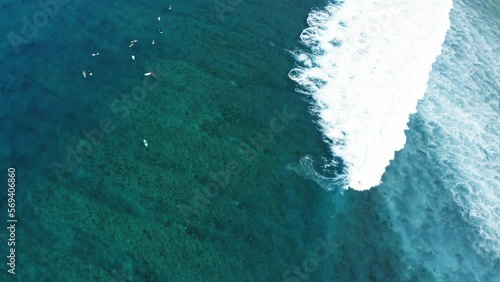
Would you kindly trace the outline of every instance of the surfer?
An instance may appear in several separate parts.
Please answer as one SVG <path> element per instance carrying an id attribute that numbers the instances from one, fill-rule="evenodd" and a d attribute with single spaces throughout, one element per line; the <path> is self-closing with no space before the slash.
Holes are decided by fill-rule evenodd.
<path id="1" fill-rule="evenodd" d="M 136 42 L 138 42 L 138 40 L 134 39 L 132 40 L 131 41 L 131 42 L 129 46 L 129 48 L 133 47 Z"/>

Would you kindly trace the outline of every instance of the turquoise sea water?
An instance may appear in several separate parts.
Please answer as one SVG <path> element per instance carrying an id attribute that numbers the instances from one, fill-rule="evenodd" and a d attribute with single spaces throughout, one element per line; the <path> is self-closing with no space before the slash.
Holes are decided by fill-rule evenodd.
<path id="1" fill-rule="evenodd" d="M 16 276 L 6 273 L 7 245 L 2 242 L 1 281 L 406 281 L 497 281 L 500 270 L 497 242 L 484 241 L 480 228 L 495 235 L 495 223 L 487 223 L 467 214 L 466 197 L 456 201 L 453 180 L 467 176 L 453 160 L 442 140 L 451 140 L 442 128 L 450 124 L 436 120 L 432 101 L 445 97 L 461 97 L 459 89 L 470 86 L 469 97 L 485 93 L 482 82 L 490 81 L 487 102 L 498 115 L 498 58 L 490 61 L 499 44 L 479 45 L 477 38 L 457 39 L 473 27 L 498 26 L 498 3 L 474 4 L 455 3 L 450 15 L 452 27 L 431 74 L 426 98 L 419 103 L 419 112 L 411 117 L 405 148 L 397 153 L 384 175 L 382 185 L 367 191 L 344 190 L 329 179 L 342 172 L 342 166 L 323 168 L 324 159 L 331 160 L 330 149 L 309 110 L 313 101 L 295 92 L 296 85 L 287 75 L 296 63 L 288 51 L 303 47 L 298 39 L 311 8 L 324 8 L 326 1 L 194 1 L 190 2 L 140 1 L 67 1 L 15 51 L 8 34 L 23 35 L 23 16 L 30 20 L 42 9 L 36 2 L 0 1 L 3 40 L 0 49 L 3 65 L 0 81 L 1 156 L 3 170 L 15 166 L 17 174 Z M 477 54 L 474 81 L 462 80 L 441 84 L 448 73 L 439 69 L 453 69 L 471 61 L 469 54 Z M 304 174 L 298 161 L 307 155 L 315 162 L 310 167 L 319 174 Z M 499 42 L 497 30 L 478 28 L 485 33 L 484 42 Z M 498 160 L 498 147 L 492 145 L 490 159 Z M 7 202 L 7 192 L 0 194 L 2 206 Z M 0 220 L 6 225 L 7 212 L 1 211 Z M 80 72 L 92 70 L 92 77 L 84 78 Z M 2 227 L 1 240 L 6 242 L 8 234 Z M 148 72 L 156 72 L 156 78 L 143 76 Z M 463 19 L 474 11 L 480 16 Z M 496 188 L 490 186 L 494 204 Z M 497 219 L 497 209 L 488 218 Z M 139 41 L 129 49 L 131 39 Z M 469 193 L 480 199 L 479 191 Z M 496 134 L 495 127 L 484 131 Z"/>

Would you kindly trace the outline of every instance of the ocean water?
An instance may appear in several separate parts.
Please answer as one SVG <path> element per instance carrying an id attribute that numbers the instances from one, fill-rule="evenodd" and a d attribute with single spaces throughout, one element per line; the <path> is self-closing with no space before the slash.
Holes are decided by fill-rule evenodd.
<path id="1" fill-rule="evenodd" d="M 311 113 L 319 118 L 319 126 L 331 148 L 332 155 L 343 159 L 318 160 L 316 169 L 313 158 L 306 156 L 292 170 L 318 183 L 323 189 L 335 191 L 342 187 L 368 191 L 382 198 L 373 209 L 386 210 L 388 228 L 395 232 L 400 241 L 388 252 L 371 254 L 378 247 L 368 246 L 363 261 L 374 261 L 373 255 L 381 257 L 379 264 L 386 262 L 388 253 L 398 252 L 400 262 L 405 266 L 398 271 L 398 280 L 427 281 L 497 281 L 500 277 L 500 235 L 499 142 L 499 61 L 497 57 L 500 39 L 497 29 L 499 23 L 498 2 L 431 1 L 387 1 L 383 3 L 366 1 L 342 1 L 311 12 L 308 19 L 309 26 L 301 35 L 302 48 L 292 51 L 298 64 L 288 75 L 300 85 L 297 91 L 313 98 Z M 360 194 L 349 190 L 335 200 L 342 213 L 359 215 L 358 208 L 348 207 Z M 356 280 L 391 280 L 379 267 L 374 277 L 364 271 L 368 266 L 354 267 Z M 333 281 L 342 281 L 346 272 L 339 267 L 332 273 Z M 331 165 L 343 167 L 341 173 L 329 173 Z M 346 265 L 356 265 L 357 256 Z M 352 233 L 353 227 L 339 232 Z M 368 223 L 362 219 L 359 224 Z"/>
<path id="2" fill-rule="evenodd" d="M 1 228 L 1 281 L 434 281 L 498 281 L 500 271 L 498 157 L 498 88 L 499 4 L 493 1 L 388 2 L 348 1 L 333 3 L 322 1 L 153 1 L 47 1 L 54 5 L 45 6 L 36 1 L 0 0 L 1 27 L 0 57 L 3 64 L 0 80 L 0 158 L 3 169 L 16 168 L 16 275 L 7 273 L 7 232 Z M 2 210 L 7 202 L 7 188 L 0 195 Z M 313 92 L 327 86 L 329 90 L 316 97 Z M 7 213 L 2 211 L 0 219 L 6 227 Z M 337 51 L 347 47 L 349 59 Z M 82 70 L 94 74 L 84 79 Z M 157 77 L 143 75 L 153 71 Z"/>
<path id="3" fill-rule="evenodd" d="M 287 78 L 287 71 L 295 63 L 286 51 L 296 44 L 295 36 L 306 26 L 304 21 L 290 21 L 306 17 L 310 3 L 292 7 L 283 2 L 235 3 L 221 11 L 218 2 L 167 3 L 163 1 L 109 1 L 99 2 L 69 1 L 35 30 L 24 30 L 24 17 L 32 21 L 42 8 L 35 2 L 18 3 L 2 0 L 2 33 L 5 37 L 0 49 L 4 64 L 1 83 L 2 125 L 1 154 L 4 170 L 13 165 L 17 172 L 17 183 L 16 276 L 1 271 L 1 281 L 271 281 L 279 278 L 318 246 L 317 238 L 328 241 L 326 227 L 322 224 L 329 216 L 320 209 L 327 194 L 305 179 L 287 170 L 286 165 L 307 153 L 321 155 L 326 146 L 314 126 L 301 97 L 294 95 L 294 83 Z M 7 36 L 11 33 L 26 38 L 12 45 Z M 2 246 L 2 265 L 6 266 L 8 252 L 6 242 Z M 2 207 L 8 201 L 6 192 L 1 194 Z M 81 73 L 90 69 L 94 75 L 84 78 Z M 263 21 L 262 8 L 271 15 Z M 143 76 L 148 72 L 156 72 L 156 78 Z M 6 223 L 7 213 L 1 212 L 2 222 Z M 283 14 L 273 15 L 275 10 L 282 10 Z M 130 40 L 139 40 L 130 48 Z M 10 234 L 2 232 L 3 241 Z"/>

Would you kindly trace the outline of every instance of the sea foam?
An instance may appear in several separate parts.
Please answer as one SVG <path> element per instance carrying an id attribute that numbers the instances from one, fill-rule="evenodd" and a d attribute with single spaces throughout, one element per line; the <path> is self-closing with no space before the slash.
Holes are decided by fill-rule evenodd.
<path id="1" fill-rule="evenodd" d="M 325 9 L 311 11 L 307 21 L 309 26 L 300 36 L 306 50 L 293 52 L 299 65 L 290 71 L 289 76 L 301 86 L 297 91 L 311 95 L 315 102 L 312 110 L 314 114 L 318 115 L 321 128 L 326 138 L 331 144 L 331 150 L 334 155 L 342 158 L 346 167 L 345 186 L 358 190 L 366 190 L 378 185 L 386 168 L 394 157 L 395 152 L 403 148 L 406 141 L 405 132 L 410 114 L 416 112 L 417 101 L 422 98 L 427 87 L 428 75 L 436 58 L 440 54 L 446 33 L 450 26 L 449 13 L 452 7 L 452 0 L 392 1 L 349 0 L 339 3 L 329 3 Z"/>
<path id="2" fill-rule="evenodd" d="M 436 63 L 440 71 L 432 73 L 426 97 L 418 107 L 428 131 L 432 133 L 429 140 L 435 144 L 435 152 L 429 152 L 436 157 L 440 165 L 439 169 L 446 175 L 441 178 L 445 188 L 451 192 L 455 201 L 462 209 L 463 216 L 477 231 L 480 236 L 475 241 L 475 246 L 480 253 L 500 260 L 500 144 L 499 140 L 500 132 L 499 114 L 500 110 L 500 56 L 500 38 L 495 28 L 498 24 L 498 15 L 492 17 L 490 12 L 495 10 L 495 2 L 475 2 L 456 0 L 452 17 L 453 25 L 447 36 L 442 55 Z"/>

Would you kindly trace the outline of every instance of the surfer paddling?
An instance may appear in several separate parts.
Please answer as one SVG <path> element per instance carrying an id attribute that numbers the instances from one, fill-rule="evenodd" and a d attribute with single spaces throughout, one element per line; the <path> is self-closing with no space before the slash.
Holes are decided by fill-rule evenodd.
<path id="1" fill-rule="evenodd" d="M 87 78 L 87 74 L 88 76 L 92 76 L 92 71 L 88 70 L 86 71 L 82 71 L 82 74 L 84 78 Z"/>
<path id="2" fill-rule="evenodd" d="M 134 39 L 132 40 L 131 41 L 131 42 L 129 46 L 129 48 L 133 47 L 136 42 L 137 44 L 138 40 Z"/>

